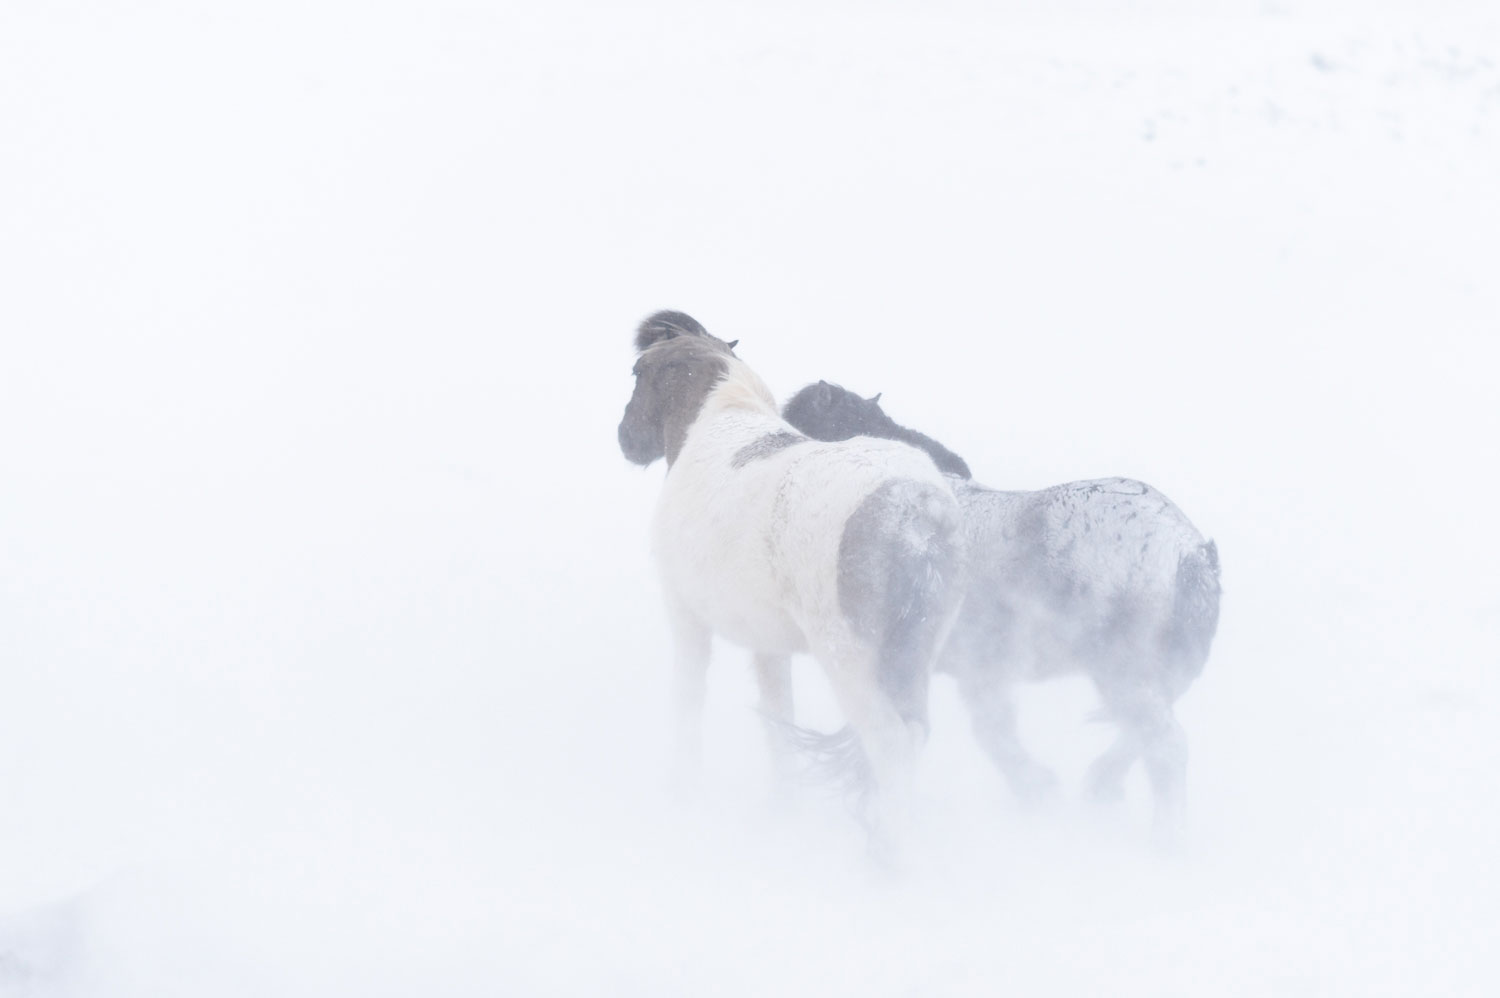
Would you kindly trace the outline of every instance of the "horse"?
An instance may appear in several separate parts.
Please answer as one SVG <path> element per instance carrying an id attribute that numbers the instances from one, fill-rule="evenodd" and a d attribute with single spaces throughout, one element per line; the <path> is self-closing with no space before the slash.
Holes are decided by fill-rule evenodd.
<path id="1" fill-rule="evenodd" d="M 667 470 L 652 524 L 652 545 L 674 646 L 678 777 L 694 782 L 701 767 L 702 705 L 713 633 L 753 652 L 762 712 L 770 721 L 773 762 L 781 779 L 789 777 L 791 745 L 776 729 L 793 721 L 790 655 L 808 651 L 822 665 L 853 738 L 868 784 L 863 816 L 876 854 L 894 854 L 917 756 L 926 736 L 928 682 L 940 647 L 957 614 L 963 566 L 962 515 L 950 486 L 923 452 L 882 439 L 817 442 L 787 425 L 769 388 L 726 344 L 681 312 L 663 311 L 648 317 L 636 330 L 635 386 L 617 433 L 623 457 L 643 467 L 665 457 Z"/>
<path id="2" fill-rule="evenodd" d="M 968 588 L 961 612 L 936 667 L 956 677 L 978 741 L 1019 798 L 1030 803 L 1055 793 L 1057 777 L 1026 752 L 1016 735 L 1015 688 L 1021 682 L 1080 672 L 1090 677 L 1104 706 L 1098 717 L 1119 725 L 1117 741 L 1088 769 L 1087 787 L 1096 800 L 1120 800 L 1126 773 L 1138 758 L 1144 761 L 1153 791 L 1157 832 L 1170 839 L 1180 824 L 1186 781 L 1187 739 L 1174 714 L 1174 704 L 1203 671 L 1218 623 L 1220 592 L 1218 550 L 1168 498 L 1144 482 L 1121 477 L 1071 482 L 1036 491 L 1000 491 L 972 482 L 966 463 L 940 444 L 889 419 L 876 396 L 868 400 L 824 380 L 799 391 L 785 406 L 783 417 L 798 430 L 820 440 L 844 440 L 863 435 L 901 441 L 926 451 L 949 476 L 964 514 L 969 561 Z"/>

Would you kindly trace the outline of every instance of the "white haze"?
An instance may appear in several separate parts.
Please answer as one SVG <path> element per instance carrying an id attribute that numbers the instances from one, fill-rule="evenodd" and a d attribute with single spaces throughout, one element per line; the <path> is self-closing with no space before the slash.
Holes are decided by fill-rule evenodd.
<path id="1" fill-rule="evenodd" d="M 14 1 L 0 11 L 0 995 L 44 996 L 662 994 L 1494 994 L 1500 977 L 1496 828 L 1500 805 L 1500 532 L 1495 511 L 1500 249 L 1500 16 L 1493 3 L 1239 2 L 576 4 L 391 3 L 99 4 Z M 1078 776 L 1109 736 L 1081 679 L 1026 690 L 1022 733 L 1068 787 L 1055 809 L 1023 813 L 975 747 L 951 680 L 936 678 L 919 824 L 904 877 L 871 877 L 854 822 L 816 795 L 775 811 L 745 653 L 720 646 L 710 675 L 704 799 L 680 806 L 666 793 L 669 644 L 647 555 L 647 520 L 663 474 L 624 462 L 614 432 L 629 391 L 633 324 L 663 306 L 686 310 L 729 340 L 781 397 L 819 377 L 884 396 L 888 412 L 963 454 L 984 483 L 1017 489 L 1118 473 L 1151 481 L 1218 542 L 1224 568 L 1223 622 L 1205 674 L 1178 707 L 1191 743 L 1189 849 L 1175 860 L 1150 851 L 1141 775 L 1122 814 L 1101 819 L 1078 801 Z M 800 717 L 827 730 L 841 723 L 815 665 L 796 664 Z"/>

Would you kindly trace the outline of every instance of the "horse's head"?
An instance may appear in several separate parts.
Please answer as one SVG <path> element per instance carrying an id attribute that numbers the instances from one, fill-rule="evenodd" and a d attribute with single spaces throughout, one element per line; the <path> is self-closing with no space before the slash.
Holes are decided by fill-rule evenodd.
<path id="1" fill-rule="evenodd" d="M 941 471 L 967 479 L 971 477 L 967 464 L 958 456 L 936 441 L 918 432 L 904 427 L 890 419 L 879 405 L 880 392 L 867 400 L 840 386 L 821 381 L 799 391 L 784 407 L 783 418 L 800 431 L 816 439 L 827 441 L 841 441 L 857 436 L 870 436 L 900 441 L 926 451 Z"/>
<path id="2" fill-rule="evenodd" d="M 646 319 L 637 330 L 635 342 L 639 355 L 633 370 L 637 383 L 618 429 L 618 439 L 623 454 L 631 462 L 645 466 L 662 457 L 673 463 L 705 398 L 726 372 L 735 342 L 725 342 L 709 334 L 697 321 L 681 312 L 661 311 Z"/>
<path id="3" fill-rule="evenodd" d="M 900 427 L 887 417 L 879 405 L 880 393 L 867 400 L 838 385 L 821 381 L 801 389 L 788 401 L 783 410 L 783 418 L 799 430 L 816 439 L 827 441 L 841 441 L 857 436 L 874 436 L 895 439 Z"/>

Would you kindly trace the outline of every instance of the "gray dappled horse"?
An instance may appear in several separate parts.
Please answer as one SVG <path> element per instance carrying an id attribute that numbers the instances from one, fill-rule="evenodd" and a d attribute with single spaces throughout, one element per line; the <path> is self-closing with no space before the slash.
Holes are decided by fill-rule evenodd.
<path id="1" fill-rule="evenodd" d="M 1127 771 L 1138 757 L 1144 760 L 1155 795 L 1157 828 L 1168 836 L 1176 830 L 1183 801 L 1187 753 L 1185 737 L 1172 706 L 1203 669 L 1217 625 L 1220 593 L 1217 550 L 1164 495 L 1142 482 L 1121 478 L 1073 482 L 1037 491 L 1000 491 L 972 483 L 963 461 L 934 440 L 892 422 L 874 399 L 864 399 L 836 385 L 821 382 L 803 389 L 787 403 L 783 415 L 796 429 L 820 441 L 865 435 L 903 441 L 928 452 L 937 466 L 950 474 L 964 515 L 969 564 L 966 600 L 937 667 L 956 676 L 978 740 L 1021 798 L 1034 799 L 1053 791 L 1056 777 L 1026 752 L 1017 739 L 1014 688 L 1018 682 L 1082 671 L 1093 680 L 1103 703 L 1102 717 L 1119 725 L 1118 740 L 1091 766 L 1087 783 L 1100 799 L 1119 799 Z"/>
<path id="2" fill-rule="evenodd" d="M 675 646 L 680 771 L 693 780 L 699 765 L 704 678 L 714 632 L 754 653 L 763 713 L 787 725 L 792 721 L 790 654 L 809 651 L 824 668 L 858 746 L 859 761 L 871 783 L 866 815 L 877 853 L 890 848 L 905 810 L 915 759 L 926 733 L 927 692 L 931 668 L 961 599 L 961 514 L 948 482 L 923 454 L 897 443 L 867 438 L 825 443 L 810 442 L 781 418 L 776 401 L 759 377 L 722 342 L 682 312 L 660 312 L 643 321 L 636 334 L 635 388 L 617 432 L 625 458 L 644 467 L 664 456 L 668 465 L 652 528 L 653 548 Z M 776 732 L 772 755 L 785 746 Z"/>

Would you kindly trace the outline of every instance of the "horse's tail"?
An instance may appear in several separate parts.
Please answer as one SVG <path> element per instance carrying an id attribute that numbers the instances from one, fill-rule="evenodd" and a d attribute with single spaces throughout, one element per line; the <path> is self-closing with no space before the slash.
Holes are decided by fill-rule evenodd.
<path id="1" fill-rule="evenodd" d="M 854 729 L 848 725 L 830 734 L 804 728 L 788 721 L 765 715 L 765 720 L 773 729 L 796 753 L 802 777 L 806 783 L 831 789 L 852 804 L 862 805 L 874 784 L 868 758 Z"/>
<path id="2" fill-rule="evenodd" d="M 1216 544 L 1210 540 L 1183 554 L 1180 559 L 1177 570 L 1172 623 L 1167 636 L 1168 650 L 1180 677 L 1182 688 L 1196 678 L 1205 664 L 1217 628 L 1221 590 L 1219 560 Z"/>
<path id="3" fill-rule="evenodd" d="M 839 593 L 842 609 L 857 634 L 874 646 L 876 679 L 904 723 L 926 726 L 928 683 L 932 666 L 961 601 L 962 546 L 961 515 L 952 494 L 940 485 L 914 480 L 892 480 L 866 498 L 846 526 L 840 549 Z"/>

